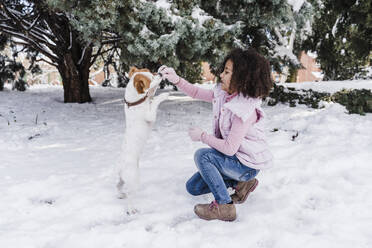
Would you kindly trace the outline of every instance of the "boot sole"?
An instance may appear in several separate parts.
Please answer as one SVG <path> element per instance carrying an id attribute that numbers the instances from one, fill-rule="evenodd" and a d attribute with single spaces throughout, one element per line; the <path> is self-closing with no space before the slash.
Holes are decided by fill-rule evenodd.
<path id="1" fill-rule="evenodd" d="M 242 200 L 234 202 L 234 204 L 241 204 L 245 202 L 248 197 L 249 194 L 255 190 L 258 185 L 258 181 L 259 182 L 256 178 L 255 181 L 255 182 L 248 191 L 244 198 Z"/>
<path id="2" fill-rule="evenodd" d="M 211 219 L 203 217 L 195 213 L 199 218 L 207 221 L 215 220 L 226 221 L 231 222 L 236 220 L 236 216 L 232 218 L 225 218 L 227 219 L 220 218 L 222 219 L 217 218 L 213 218 Z"/>
<path id="3" fill-rule="evenodd" d="M 194 213 L 201 219 L 208 221 L 215 220 L 226 221 L 230 222 L 235 221 L 237 217 L 235 213 L 235 216 L 231 216 L 230 218 L 207 218 L 198 214 L 195 210 L 195 207 L 194 209 Z"/>

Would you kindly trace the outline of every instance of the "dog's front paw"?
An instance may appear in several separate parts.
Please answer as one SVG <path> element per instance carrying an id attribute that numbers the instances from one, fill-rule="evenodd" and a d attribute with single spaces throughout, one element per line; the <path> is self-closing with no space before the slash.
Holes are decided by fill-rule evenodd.
<path id="1" fill-rule="evenodd" d="M 147 93 L 148 96 L 154 96 L 157 89 L 157 87 L 152 87 L 154 88 L 150 88 Z"/>

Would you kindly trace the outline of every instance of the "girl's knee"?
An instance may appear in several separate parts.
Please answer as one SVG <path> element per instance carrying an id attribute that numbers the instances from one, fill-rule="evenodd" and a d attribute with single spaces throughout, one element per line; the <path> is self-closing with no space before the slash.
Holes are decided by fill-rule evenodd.
<path id="1" fill-rule="evenodd" d="M 205 154 L 209 152 L 208 151 L 211 149 L 207 148 L 201 148 L 197 150 L 196 151 L 194 154 L 194 159 L 197 159 L 201 157 Z"/>
<path id="2" fill-rule="evenodd" d="M 197 150 L 194 155 L 194 160 L 197 165 L 201 163 L 199 162 L 209 154 L 214 152 L 214 149 L 210 148 L 201 148 Z"/>

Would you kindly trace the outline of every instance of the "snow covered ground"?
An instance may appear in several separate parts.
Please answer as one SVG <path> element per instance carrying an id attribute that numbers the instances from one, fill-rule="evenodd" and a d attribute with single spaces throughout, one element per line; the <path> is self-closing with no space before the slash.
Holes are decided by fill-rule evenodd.
<path id="1" fill-rule="evenodd" d="M 238 218 L 235 222 L 205 221 L 196 217 L 193 212 L 193 206 L 198 203 L 208 203 L 211 199 L 211 195 L 196 197 L 189 195 L 185 189 L 185 183 L 196 170 L 193 160 L 193 151 L 205 145 L 192 142 L 187 135 L 187 128 L 192 125 L 197 125 L 206 130 L 211 131 L 211 104 L 190 99 L 179 92 L 171 91 L 171 99 L 161 104 L 156 122 L 141 161 L 141 188 L 138 201 L 139 214 L 127 217 L 124 212 L 124 201 L 116 198 L 116 182 L 115 165 L 120 161 L 121 147 L 124 132 L 123 89 L 91 87 L 94 104 L 64 104 L 62 87 L 54 86 L 33 86 L 25 92 L 13 92 L 7 89 L 0 94 L 0 248 L 8 248 L 113 247 L 265 247 L 270 248 L 307 247 L 372 248 L 372 161 L 372 113 L 365 116 L 346 114 L 346 109 L 339 104 L 325 103 L 325 109 L 313 109 L 303 106 L 292 108 L 281 104 L 274 107 L 264 107 L 267 114 L 267 136 L 275 157 L 275 167 L 258 174 L 259 186 L 243 205 L 237 205 Z M 335 90 L 331 83 L 307 83 L 295 87 L 311 87 L 315 85 L 326 90 Z M 365 87 L 372 86 L 372 81 L 364 81 Z"/>
<path id="2" fill-rule="evenodd" d="M 372 81 L 370 80 L 355 80 L 353 81 L 336 81 L 318 82 L 314 82 L 292 83 L 287 83 L 279 84 L 287 87 L 291 87 L 295 88 L 309 90 L 307 89 L 312 89 L 316 91 L 323 92 L 328 92 L 333 94 L 334 93 L 343 89 L 368 89 L 372 90 Z"/>

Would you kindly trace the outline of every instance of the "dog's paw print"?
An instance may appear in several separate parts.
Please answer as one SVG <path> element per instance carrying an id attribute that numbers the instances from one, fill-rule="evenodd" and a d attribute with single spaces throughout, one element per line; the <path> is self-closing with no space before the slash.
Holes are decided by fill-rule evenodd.
<path id="1" fill-rule="evenodd" d="M 131 207 L 128 207 L 126 211 L 126 214 L 129 216 L 135 215 L 135 214 L 139 213 L 139 210 L 136 209 Z"/>
<path id="2" fill-rule="evenodd" d="M 124 193 L 120 193 L 122 192 L 118 193 L 117 198 L 120 199 L 126 199 L 127 197 L 128 196 Z"/>

